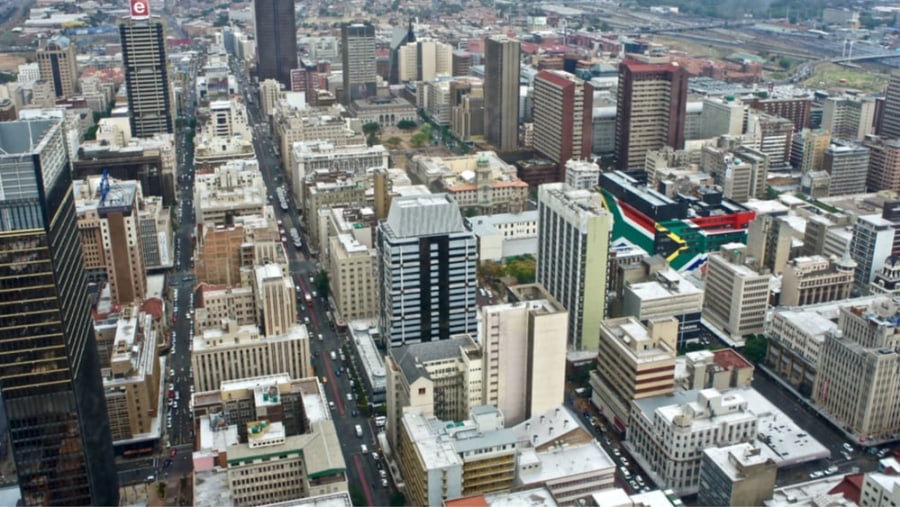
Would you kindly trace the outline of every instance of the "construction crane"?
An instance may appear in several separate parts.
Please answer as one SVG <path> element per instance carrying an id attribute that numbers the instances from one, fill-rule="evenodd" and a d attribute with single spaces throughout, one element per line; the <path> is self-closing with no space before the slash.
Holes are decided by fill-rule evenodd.
<path id="1" fill-rule="evenodd" d="M 100 196 L 99 205 L 103 206 L 107 197 L 108 193 L 110 189 L 109 179 L 108 168 L 103 170 L 102 177 L 99 186 Z"/>

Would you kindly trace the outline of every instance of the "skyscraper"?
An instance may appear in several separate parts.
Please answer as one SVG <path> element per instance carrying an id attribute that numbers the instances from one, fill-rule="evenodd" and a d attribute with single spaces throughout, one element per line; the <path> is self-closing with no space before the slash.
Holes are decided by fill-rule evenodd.
<path id="1" fill-rule="evenodd" d="M 654 64 L 625 59 L 619 66 L 615 136 L 615 154 L 618 168 L 624 170 L 644 167 L 647 150 L 657 150 L 666 145 L 680 150 L 684 146 L 687 84 L 687 73 L 677 64 Z"/>
<path id="2" fill-rule="evenodd" d="M 519 91 L 520 69 L 520 44 L 518 40 L 503 36 L 493 36 L 485 39 L 485 55 L 484 104 L 485 140 L 501 151 L 515 150 L 518 145 Z"/>
<path id="3" fill-rule="evenodd" d="M 594 191 L 570 189 L 560 182 L 540 185 L 538 194 L 539 230 L 536 280 L 568 310 L 568 344 L 570 348 L 591 350 L 598 348 L 600 324 L 606 312 L 606 293 L 610 236 L 612 228 L 612 216 L 603 208 L 601 195 Z"/>
<path id="4" fill-rule="evenodd" d="M 374 26 L 369 23 L 344 23 L 341 28 L 341 50 L 343 69 L 343 102 L 348 105 L 354 100 L 376 96 L 376 75 L 375 34 Z"/>
<path id="5" fill-rule="evenodd" d="M 167 61 L 166 44 L 163 24 L 159 19 L 151 18 L 145 8 L 147 14 L 123 19 L 119 25 L 126 85 L 128 96 L 131 131 L 134 137 L 151 137 L 157 133 L 174 133 L 173 101 Z"/>
<path id="6" fill-rule="evenodd" d="M 56 36 L 47 41 L 45 45 L 36 51 L 36 57 L 42 79 L 51 83 L 57 98 L 71 98 L 76 94 L 77 81 L 76 58 L 75 46 L 71 44 L 68 38 L 61 36 Z"/>
<path id="7" fill-rule="evenodd" d="M 534 82 L 534 147 L 541 153 L 557 164 L 559 171 L 559 181 L 564 180 L 564 167 L 571 158 L 584 159 L 591 155 L 593 89 L 591 85 L 567 72 L 550 70 L 538 72 Z"/>
<path id="8" fill-rule="evenodd" d="M 427 194 L 394 197 L 387 219 L 379 223 L 376 233 L 379 318 L 382 339 L 391 346 L 447 339 L 456 334 L 476 332 L 477 238 L 464 224 L 457 203 L 447 194 Z"/>
<path id="9" fill-rule="evenodd" d="M 884 105 L 879 128 L 877 133 L 883 137 L 888 138 L 900 138 L 900 74 L 895 73 L 891 75 L 885 94 Z"/>
<path id="10" fill-rule="evenodd" d="M 61 121 L 53 118 L 0 123 L 0 184 L 5 189 L 0 202 L 0 336 L 4 349 L 0 357 L 0 384 L 8 425 L 10 447 L 14 458 L 24 505 L 118 505 L 118 482 L 98 358 L 93 331 L 76 221 L 74 201 Z"/>
<path id="11" fill-rule="evenodd" d="M 267 79 L 275 79 L 284 85 L 286 89 L 291 89 L 291 70 L 297 68 L 298 57 L 295 20 L 295 5 L 294 0 L 254 0 L 254 7 L 257 49 L 257 74 L 260 82 Z"/>

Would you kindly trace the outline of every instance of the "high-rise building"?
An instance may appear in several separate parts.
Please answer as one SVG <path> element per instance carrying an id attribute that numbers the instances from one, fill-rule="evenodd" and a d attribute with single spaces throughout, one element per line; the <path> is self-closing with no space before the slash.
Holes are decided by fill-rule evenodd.
<path id="1" fill-rule="evenodd" d="M 770 273 L 759 273 L 759 260 L 747 257 L 747 246 L 739 243 L 730 243 L 722 246 L 719 253 L 710 253 L 707 274 L 707 280 L 702 314 L 706 320 L 738 342 L 742 342 L 742 336 L 763 332 L 769 296 Z"/>
<path id="2" fill-rule="evenodd" d="M 55 36 L 48 40 L 45 45 L 36 51 L 36 57 L 42 79 L 51 83 L 57 98 L 70 98 L 75 96 L 78 82 L 77 77 L 76 56 L 75 45 L 71 43 L 69 39 L 63 36 Z"/>
<path id="3" fill-rule="evenodd" d="M 318 67 L 315 62 L 301 58 L 299 62 L 299 67 L 291 70 L 291 85 L 290 90 L 293 92 L 302 92 L 305 94 L 306 102 L 311 105 L 316 105 L 318 102 L 318 92 L 320 87 L 319 78 Z"/>
<path id="4" fill-rule="evenodd" d="M 476 333 L 477 237 L 466 228 L 456 202 L 447 194 L 396 196 L 392 201 L 388 218 L 378 224 L 376 242 L 379 258 L 377 267 L 379 316 L 382 340 L 391 346 L 435 340 L 445 340 L 458 333 Z"/>
<path id="5" fill-rule="evenodd" d="M 883 137 L 893 139 L 900 138 L 900 73 L 893 73 L 890 78 L 885 94 L 883 110 L 881 115 L 879 128 L 877 133 Z"/>
<path id="6" fill-rule="evenodd" d="M 867 136 L 864 145 L 869 149 L 869 163 L 866 182 L 867 189 L 872 192 L 884 190 L 889 190 L 895 192 L 900 192 L 900 140 L 893 139 L 889 140 L 876 136 Z"/>
<path id="7" fill-rule="evenodd" d="M 566 72 L 561 71 L 547 70 L 538 73 L 534 81 L 534 109 L 533 113 L 534 133 L 534 148 L 557 164 L 560 169 L 560 182 L 562 179 L 565 165 L 571 158 L 584 159 L 591 155 L 592 131 L 593 88 L 590 84 Z"/>
<path id="8" fill-rule="evenodd" d="M 612 216 L 603 208 L 601 195 L 593 191 L 568 189 L 562 182 L 540 185 L 538 196 L 539 225 L 536 281 L 544 286 L 551 295 L 569 311 L 568 347 L 578 349 L 596 349 L 599 341 L 598 330 L 606 312 L 606 299 L 610 237 L 612 226 Z"/>
<path id="9" fill-rule="evenodd" d="M 853 231 L 850 243 L 850 256 L 857 264 L 855 283 L 856 289 L 863 293 L 867 292 L 868 288 L 876 273 L 880 272 L 884 264 L 885 259 L 891 255 L 896 232 L 891 222 L 878 215 L 864 215 L 859 217 L 853 227 Z"/>
<path id="10" fill-rule="evenodd" d="M 341 28 L 341 46 L 343 87 L 342 91 L 343 103 L 348 105 L 354 100 L 377 96 L 376 80 L 375 27 L 369 23 L 344 23 Z"/>
<path id="11" fill-rule="evenodd" d="M 269 263 L 255 267 L 255 281 L 256 299 L 259 317 L 258 321 L 262 326 L 265 336 L 279 336 L 288 334 L 296 321 L 297 317 L 295 286 L 292 277 L 284 273 L 280 265 L 273 263 Z"/>
<path id="12" fill-rule="evenodd" d="M 793 257 L 785 265 L 782 278 L 782 287 L 780 305 L 785 306 L 802 306 L 840 300 L 849 298 L 853 283 L 856 264 L 847 254 L 835 263 L 819 255 L 808 257 Z"/>
<path id="13" fill-rule="evenodd" d="M 799 131 L 809 127 L 810 116 L 812 104 L 811 99 L 807 96 L 798 96 L 796 97 L 783 97 L 757 98 L 750 102 L 749 107 L 756 110 L 763 111 L 767 114 L 787 119 L 794 125 L 794 131 Z"/>
<path id="14" fill-rule="evenodd" d="M 168 66 L 164 25 L 159 19 L 146 16 L 124 18 L 119 24 L 124 72 L 128 97 L 131 132 L 133 137 L 151 137 L 156 133 L 174 133 L 174 105 Z"/>
<path id="15" fill-rule="evenodd" d="M 791 159 L 791 165 L 800 169 L 802 174 L 822 170 L 825 151 L 829 148 L 832 136 L 829 131 L 821 129 L 813 130 L 805 129 L 794 136 L 792 140 Z"/>
<path id="16" fill-rule="evenodd" d="M 518 40 L 505 36 L 493 36 L 485 39 L 485 55 L 484 64 L 485 70 L 484 85 L 484 130 L 485 140 L 500 151 L 516 150 L 518 143 L 519 94 L 520 66 L 520 44 Z"/>
<path id="17" fill-rule="evenodd" d="M 682 150 L 685 138 L 685 123 L 687 96 L 687 73 L 677 64 L 655 64 L 626 60 L 620 63 L 617 92 L 615 138 L 615 153 L 618 167 L 623 170 L 644 167 L 647 151 L 661 149 L 664 145 Z"/>
<path id="18" fill-rule="evenodd" d="M 254 0 L 255 28 L 256 28 L 257 70 L 258 78 L 260 82 L 267 79 L 276 79 L 287 89 L 291 89 L 291 70 L 297 68 L 297 48 L 295 18 L 295 0 Z"/>
<path id="19" fill-rule="evenodd" d="M 822 128 L 830 132 L 833 138 L 854 141 L 860 141 L 874 132 L 876 101 L 873 97 L 847 97 L 828 97 L 823 106 Z"/>
<path id="20" fill-rule="evenodd" d="M 6 414 L 10 450 L 15 462 L 23 505 L 118 505 L 118 480 L 94 334 L 92 328 L 73 195 L 61 121 L 54 119 L 0 122 L 0 179 L 3 185 L 0 255 L 4 260 L 0 268 L 0 335 L 6 351 L 0 358 L 0 386 Z"/>
<path id="21" fill-rule="evenodd" d="M 452 76 L 452 64 L 453 46 L 430 38 L 423 38 L 403 45 L 397 50 L 398 62 L 398 78 L 400 82 L 415 81 L 432 81 L 438 76 Z"/>
<path id="22" fill-rule="evenodd" d="M 828 172 L 830 176 L 829 195 L 835 196 L 862 193 L 866 192 L 866 182 L 869 165 L 869 152 L 868 148 L 854 144 L 832 144 L 824 153 L 822 169 Z"/>

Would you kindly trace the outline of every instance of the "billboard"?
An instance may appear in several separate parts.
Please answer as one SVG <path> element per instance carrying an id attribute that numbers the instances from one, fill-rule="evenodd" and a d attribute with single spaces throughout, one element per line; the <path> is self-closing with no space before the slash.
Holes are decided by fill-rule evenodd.
<path id="1" fill-rule="evenodd" d="M 144 19 L 148 18 L 150 14 L 149 5 L 149 0 L 130 0 L 131 19 Z"/>

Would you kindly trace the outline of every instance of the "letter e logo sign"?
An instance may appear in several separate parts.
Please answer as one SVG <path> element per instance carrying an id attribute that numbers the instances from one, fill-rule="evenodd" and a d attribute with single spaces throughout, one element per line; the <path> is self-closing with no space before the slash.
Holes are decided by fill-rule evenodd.
<path id="1" fill-rule="evenodd" d="M 148 0 L 131 0 L 131 18 L 145 18 L 149 16 L 149 9 Z"/>

